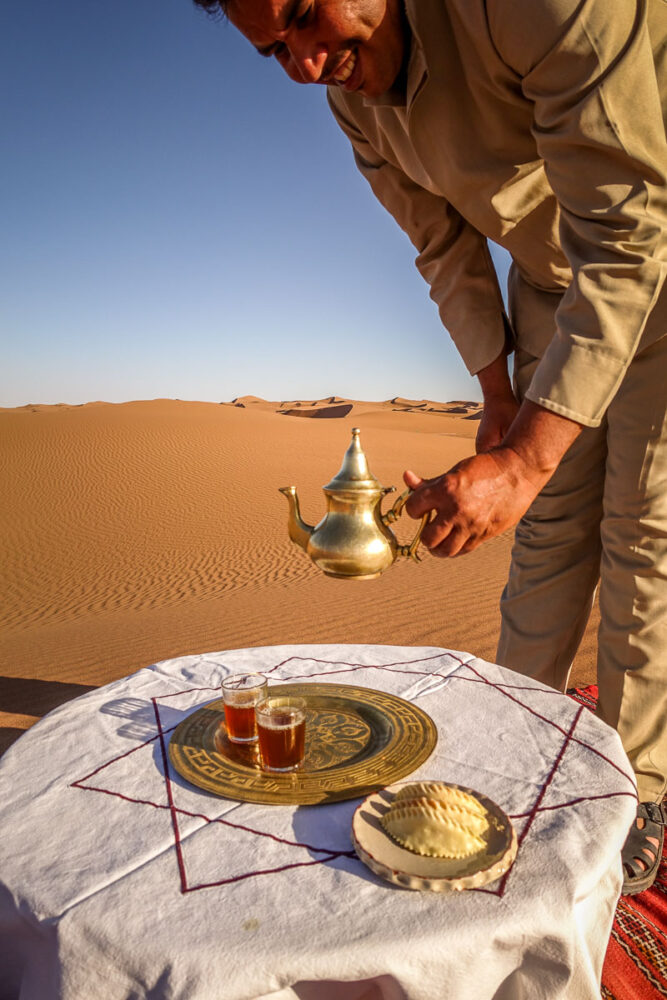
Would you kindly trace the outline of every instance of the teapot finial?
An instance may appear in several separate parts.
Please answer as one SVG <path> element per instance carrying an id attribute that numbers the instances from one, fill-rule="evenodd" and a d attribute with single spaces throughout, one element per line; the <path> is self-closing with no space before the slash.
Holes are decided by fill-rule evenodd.
<path id="1" fill-rule="evenodd" d="M 351 442 L 344 456 L 342 466 L 337 474 L 323 489 L 328 490 L 347 490 L 351 489 L 374 490 L 382 490 L 381 486 L 369 470 L 367 459 L 359 440 L 360 428 L 353 428 Z"/>

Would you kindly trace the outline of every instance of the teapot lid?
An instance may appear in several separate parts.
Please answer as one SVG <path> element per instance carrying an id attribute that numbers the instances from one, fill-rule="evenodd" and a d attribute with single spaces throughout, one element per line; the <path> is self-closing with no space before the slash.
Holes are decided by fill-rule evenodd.
<path id="1" fill-rule="evenodd" d="M 342 465 L 337 475 L 323 488 L 328 491 L 349 490 L 382 490 L 381 485 L 369 470 L 366 457 L 359 440 L 360 428 L 352 428 L 352 440 L 344 456 Z"/>

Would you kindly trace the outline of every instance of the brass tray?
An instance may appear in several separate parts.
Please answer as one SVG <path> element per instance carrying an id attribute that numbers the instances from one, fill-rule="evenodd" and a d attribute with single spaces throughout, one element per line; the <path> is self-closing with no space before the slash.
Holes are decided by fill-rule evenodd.
<path id="1" fill-rule="evenodd" d="M 432 720 L 422 709 L 395 695 L 372 689 L 343 685 L 311 683 L 270 685 L 270 694 L 293 694 L 305 698 L 307 707 L 305 760 L 300 770 L 283 774 L 270 774 L 261 770 L 256 744 L 235 745 L 227 739 L 222 698 L 207 704 L 183 720 L 173 732 L 169 745 L 170 760 L 180 775 L 193 784 L 215 794 L 237 800 L 268 804 L 318 804 L 365 796 L 414 771 L 430 756 L 437 742 L 437 730 Z"/>

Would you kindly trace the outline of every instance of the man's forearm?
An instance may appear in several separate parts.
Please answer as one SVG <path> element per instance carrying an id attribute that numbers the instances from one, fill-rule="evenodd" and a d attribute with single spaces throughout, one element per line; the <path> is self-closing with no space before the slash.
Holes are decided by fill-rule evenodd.
<path id="1" fill-rule="evenodd" d="M 524 400 L 517 415 L 498 450 L 511 453 L 522 467 L 523 476 L 541 486 L 550 478 L 567 450 L 578 436 L 582 429 L 580 424 L 544 408 L 529 400 Z"/>
<path id="2" fill-rule="evenodd" d="M 507 457 L 514 466 L 516 458 L 525 466 L 525 476 L 536 482 L 543 482 L 545 477 L 550 478 L 566 451 L 581 431 L 580 424 L 525 399 L 519 409 L 512 414 L 511 425 L 507 424 L 502 442 L 496 446 L 510 453 Z M 516 405 L 508 371 L 507 356 L 504 351 L 489 365 L 477 373 L 486 406 L 497 408 L 493 405 L 510 400 Z"/>

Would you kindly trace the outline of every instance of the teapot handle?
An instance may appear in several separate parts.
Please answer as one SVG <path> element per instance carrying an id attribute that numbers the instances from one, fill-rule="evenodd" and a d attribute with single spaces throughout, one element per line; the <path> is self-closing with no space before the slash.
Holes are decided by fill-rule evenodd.
<path id="1" fill-rule="evenodd" d="M 413 539 L 408 545 L 397 545 L 397 555 L 411 558 L 418 562 L 422 560 L 417 552 L 421 539 L 422 531 L 431 518 L 431 511 L 427 511 L 423 516 L 419 527 Z M 409 487 L 398 497 L 392 507 L 385 513 L 381 515 L 382 523 L 386 526 L 396 522 L 402 513 L 408 498 L 413 491 Z"/>

